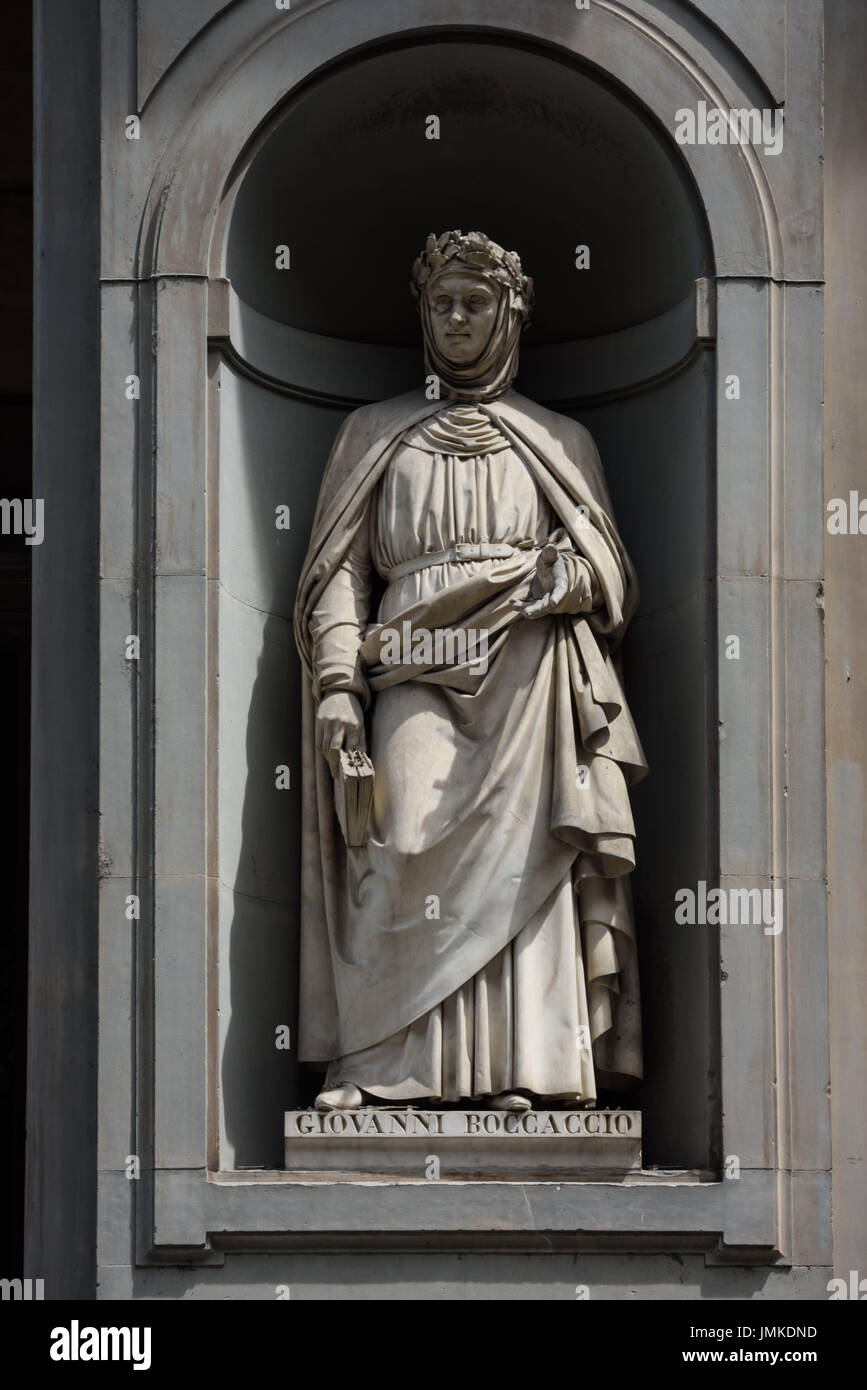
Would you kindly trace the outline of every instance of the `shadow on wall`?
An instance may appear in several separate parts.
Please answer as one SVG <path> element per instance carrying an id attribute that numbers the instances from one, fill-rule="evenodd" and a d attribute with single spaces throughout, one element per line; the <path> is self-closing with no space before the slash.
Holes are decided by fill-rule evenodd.
<path id="1" fill-rule="evenodd" d="M 298 402 L 265 390 L 221 366 L 221 539 L 219 601 L 219 1031 L 221 1043 L 221 1167 L 282 1165 L 282 1111 L 311 1102 L 317 1088 L 317 1075 L 297 1062 L 297 1029 L 301 774 L 300 770 L 301 670 L 290 622 L 299 573 L 307 543 L 322 469 L 341 418 L 340 412 Z M 277 507 L 289 506 L 289 529 L 277 529 Z"/>
<path id="2" fill-rule="evenodd" d="M 600 448 L 619 529 L 638 573 L 641 601 L 623 645 L 625 688 L 651 771 L 632 793 L 637 862 L 633 882 L 642 991 L 645 1079 L 638 1101 L 643 1110 L 644 1161 L 666 1167 L 713 1167 L 719 1081 L 715 995 L 719 946 L 714 928 L 680 926 L 674 920 L 676 890 L 715 876 L 716 732 L 714 569 L 712 494 L 714 351 L 706 348 L 686 371 L 651 391 L 579 412 Z"/>

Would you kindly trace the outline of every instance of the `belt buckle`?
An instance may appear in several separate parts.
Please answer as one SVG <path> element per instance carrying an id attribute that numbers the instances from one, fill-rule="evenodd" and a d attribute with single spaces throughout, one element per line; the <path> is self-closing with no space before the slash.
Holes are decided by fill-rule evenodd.
<path id="1" fill-rule="evenodd" d="M 481 547 L 476 543 L 457 543 L 455 546 L 456 559 L 459 561 L 470 561 L 482 558 L 480 553 Z"/>

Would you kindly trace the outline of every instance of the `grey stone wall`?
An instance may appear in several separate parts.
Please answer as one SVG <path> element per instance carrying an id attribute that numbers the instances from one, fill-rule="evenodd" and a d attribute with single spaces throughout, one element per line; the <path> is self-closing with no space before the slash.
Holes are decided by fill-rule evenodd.
<path id="1" fill-rule="evenodd" d="M 782 886 L 787 911 L 780 935 L 738 928 L 646 943 L 672 993 L 687 993 L 674 1080 L 656 1096 L 663 1136 L 722 1111 L 716 1166 L 698 1175 L 688 1162 L 630 1185 L 296 1183 L 273 1168 L 246 1174 L 238 1165 L 273 1162 L 267 1108 L 291 1099 L 294 1069 L 260 1048 L 292 993 L 292 886 L 277 841 L 294 829 L 290 805 L 270 822 L 258 779 L 279 735 L 273 705 L 291 662 L 285 629 L 291 545 L 263 572 L 251 563 L 260 538 L 249 478 L 264 496 L 277 485 L 285 420 L 296 460 L 311 466 L 340 412 L 406 368 L 400 342 L 353 354 L 352 343 L 298 338 L 289 318 L 259 334 L 232 321 L 227 283 L 233 212 L 258 149 L 315 71 L 424 28 L 479 39 L 478 7 L 462 0 L 303 2 L 282 13 L 256 0 L 100 4 L 78 6 L 74 21 L 41 4 L 36 48 L 43 103 L 37 188 L 40 254 L 37 475 L 50 521 L 36 569 L 27 1275 L 46 1278 L 46 1296 L 270 1298 L 285 1284 L 296 1298 L 573 1298 L 579 1285 L 594 1298 L 824 1298 L 828 1276 L 867 1264 L 858 1180 L 864 1125 L 854 1020 L 863 1023 L 860 864 L 863 693 L 857 672 L 859 540 L 826 536 L 822 471 L 823 198 L 835 284 L 825 321 L 826 465 L 835 490 L 856 487 L 861 404 L 851 288 L 864 209 L 853 197 L 853 95 L 860 87 L 855 6 L 837 0 L 829 28 L 828 146 L 822 158 L 822 5 L 812 0 L 601 1 L 585 14 L 551 0 L 534 7 L 502 0 L 493 28 L 516 44 L 551 44 L 568 71 L 602 71 L 669 141 L 709 232 L 713 260 L 708 310 L 691 323 L 696 361 L 645 402 L 662 340 L 627 352 L 635 399 L 605 402 L 599 381 L 577 410 L 599 432 L 640 550 L 642 484 L 630 481 L 629 434 L 642 431 L 662 457 L 667 415 L 679 432 L 667 479 L 696 459 L 692 507 L 708 519 L 684 685 L 702 683 L 683 711 L 711 735 L 687 763 L 690 803 L 709 797 L 705 820 L 677 830 L 696 873 L 704 852 L 725 886 Z M 715 97 L 733 106 L 786 107 L 784 152 L 673 145 L 676 109 Z M 826 934 L 823 540 L 827 575 L 831 995 Z M 636 663 L 666 649 L 665 603 L 636 634 Z M 538 375 L 571 380 L 581 344 L 538 359 Z M 260 363 L 286 348 L 276 385 L 294 399 L 281 408 Z M 688 1063 L 697 1038 L 710 1067 L 705 1091 Z M 679 769 L 661 770 L 676 827 Z M 741 661 L 726 661 L 720 643 L 730 632 L 741 636 Z M 730 372 L 743 383 L 737 406 L 723 391 Z M 125 658 L 127 635 L 141 637 L 139 661 Z M 831 1226 L 831 1114 L 836 1212 Z M 604 361 L 600 339 L 583 360 Z"/>

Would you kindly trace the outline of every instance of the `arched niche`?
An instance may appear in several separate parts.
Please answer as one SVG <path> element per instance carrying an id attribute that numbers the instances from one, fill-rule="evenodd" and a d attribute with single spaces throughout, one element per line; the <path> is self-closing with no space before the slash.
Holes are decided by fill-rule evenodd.
<path id="1" fill-rule="evenodd" d="M 705 867 L 725 885 L 786 884 L 786 933 L 721 933 L 672 931 L 671 879 L 641 891 L 661 930 L 652 944 L 656 965 L 705 991 L 698 998 L 669 990 L 670 1018 L 648 1045 L 650 1064 L 667 1084 L 644 1094 L 647 1158 L 689 1171 L 644 1174 L 636 1186 L 566 1194 L 544 1220 L 571 1242 L 600 1231 L 629 1249 L 647 1237 L 761 1261 L 791 1248 L 787 1178 L 799 1152 L 810 1181 L 792 1190 L 792 1203 L 812 1201 L 818 1072 L 809 1041 L 788 1028 L 789 969 L 820 968 L 821 933 L 792 934 L 820 917 L 817 820 L 787 816 L 785 763 L 818 786 L 788 691 L 822 682 L 819 646 L 792 667 L 797 620 L 816 608 L 812 593 L 779 582 L 820 572 L 821 497 L 805 450 L 821 407 L 821 370 L 810 351 L 822 310 L 814 287 L 786 282 L 811 272 L 810 210 L 802 216 L 796 193 L 806 164 L 767 161 L 753 147 L 672 146 L 674 112 L 695 104 L 766 107 L 774 100 L 747 56 L 691 5 L 650 0 L 595 0 L 590 25 L 566 3 L 502 0 L 494 22 L 481 20 L 476 0 L 310 0 L 283 14 L 240 0 L 211 23 L 150 93 L 136 165 L 117 161 L 115 210 L 105 272 L 141 281 L 135 317 L 142 374 L 137 504 L 140 624 L 153 626 L 154 656 L 142 659 L 141 688 L 157 732 L 143 719 L 136 748 L 140 847 L 135 878 L 154 905 L 139 953 L 152 1037 L 142 1032 L 145 1120 L 154 1136 L 154 1248 L 202 1248 L 222 1233 L 259 1232 L 264 1242 L 301 1229 L 323 1239 L 358 1220 L 409 1236 L 442 1224 L 424 1193 L 354 1184 L 319 1193 L 276 1173 L 245 1183 L 236 1168 L 275 1163 L 279 1140 L 272 1113 L 299 1094 L 291 1057 L 274 1050 L 274 1030 L 292 1004 L 291 917 L 284 850 L 294 833 L 291 810 L 263 794 L 276 762 L 298 766 L 288 609 L 321 463 L 342 414 L 359 400 L 387 394 L 413 366 L 408 341 L 359 343 L 263 314 L 264 302 L 242 300 L 227 278 L 227 252 L 238 193 L 293 98 L 333 69 L 421 35 L 539 48 L 619 97 L 684 168 L 698 236 L 688 275 L 703 267 L 694 296 L 596 337 L 528 342 L 526 389 L 586 419 L 599 440 L 625 532 L 646 585 L 628 656 L 630 689 L 647 744 L 666 716 L 634 693 L 654 661 L 682 692 L 694 675 L 702 690 L 680 732 L 707 760 L 681 756 L 664 771 L 665 804 L 651 812 L 635 802 L 645 838 L 685 835 L 695 876 Z M 288 485 L 299 488 L 300 510 L 273 566 L 273 517 L 250 502 Z M 701 1019 L 711 1063 L 716 1013 L 722 1040 L 718 1069 L 703 1077 L 686 1055 L 682 1007 Z M 715 352 L 749 384 L 749 409 L 730 410 L 709 390 Z M 663 498 L 653 470 L 636 468 L 636 440 L 657 450 L 668 435 L 678 457 Z M 528 1213 L 504 1188 L 492 1197 L 495 1226 L 519 1247 Z M 244 924 L 234 930 L 248 843 L 264 854 Z M 473 1200 L 453 1191 L 450 1227 L 472 1241 Z M 741 632 L 749 661 L 720 662 L 713 615 L 720 633 Z M 695 826 L 683 824 L 700 799 L 690 777 L 703 766 L 709 800 Z M 741 1181 L 720 1182 L 719 1155 L 736 1156 Z M 794 1141 L 786 1108 L 797 1087 L 804 1100 Z M 717 796 L 707 724 L 719 726 Z M 661 546 L 645 514 L 669 528 L 677 543 Z M 722 1144 L 715 1146 L 716 1088 L 722 1091 Z M 795 114 L 810 161 L 809 116 Z M 663 698 L 663 681 L 645 678 L 644 689 Z M 241 395 L 260 392 L 256 410 L 243 408 Z M 286 437 L 287 401 L 298 407 Z M 707 669 L 697 670 L 701 630 Z M 290 691 L 282 710 L 269 696 Z M 182 702 L 184 721 L 166 718 Z"/>
<path id="2" fill-rule="evenodd" d="M 714 940 L 705 934 L 687 941 L 673 922 L 672 903 L 679 886 L 714 877 L 715 701 L 707 644 L 714 627 L 711 530 L 713 353 L 706 300 L 712 255 L 701 203 L 676 149 L 646 111 L 597 71 L 549 48 L 488 35 L 455 33 L 370 48 L 316 74 L 258 132 L 226 218 L 219 287 L 224 323 L 212 326 L 213 379 L 219 396 L 219 606 L 216 647 L 221 711 L 216 753 L 220 831 L 221 1109 L 224 1151 L 241 1163 L 267 1163 L 275 1147 L 274 1119 L 284 1103 L 308 1103 L 313 1080 L 296 1071 L 288 1093 L 285 1057 L 255 1067 L 263 1002 L 294 1028 L 301 829 L 294 795 L 274 796 L 274 765 L 299 768 L 299 669 L 290 626 L 296 584 L 330 441 L 350 406 L 410 390 L 423 376 L 417 313 L 408 291 L 409 269 L 429 230 L 479 227 L 519 253 L 536 283 L 537 313 L 524 341 L 518 389 L 586 423 L 600 445 L 622 534 L 639 572 L 643 598 L 624 651 L 627 687 L 653 772 L 634 798 L 639 866 L 634 878 L 644 1004 L 648 1080 L 641 1094 L 647 1163 L 710 1170 L 715 1156 L 718 1040 L 710 986 Z M 291 529 L 278 533 L 273 520 L 279 506 L 290 508 Z M 438 141 L 424 134 L 431 113 L 441 122 Z M 581 246 L 589 251 L 589 266 L 576 266 Z"/>

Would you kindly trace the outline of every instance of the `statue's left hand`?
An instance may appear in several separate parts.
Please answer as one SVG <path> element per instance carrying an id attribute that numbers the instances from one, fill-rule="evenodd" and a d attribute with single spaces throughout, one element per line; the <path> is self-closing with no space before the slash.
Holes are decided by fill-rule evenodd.
<path id="1" fill-rule="evenodd" d="M 566 564 L 562 554 L 558 548 L 551 543 L 542 548 L 537 560 L 536 573 L 532 581 L 529 599 L 517 599 L 513 601 L 513 606 L 521 609 L 523 617 L 533 619 L 556 611 L 568 593 L 569 579 Z"/>

